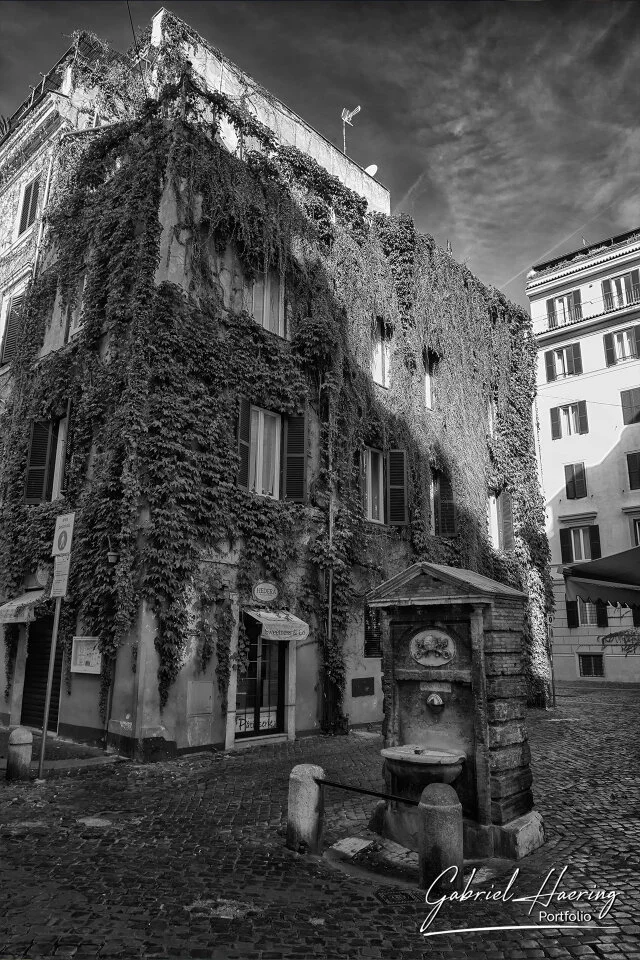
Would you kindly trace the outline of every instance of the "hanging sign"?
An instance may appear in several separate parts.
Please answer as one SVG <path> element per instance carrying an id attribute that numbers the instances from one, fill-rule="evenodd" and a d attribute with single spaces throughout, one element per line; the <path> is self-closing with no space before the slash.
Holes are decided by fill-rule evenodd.
<path id="1" fill-rule="evenodd" d="M 58 516 L 56 523 L 52 549 L 52 556 L 56 557 L 70 554 L 71 548 L 75 515 L 74 513 Z"/>
<path id="2" fill-rule="evenodd" d="M 277 600 L 279 593 L 277 586 L 273 582 L 267 581 L 261 581 L 254 584 L 252 591 L 252 597 L 255 601 L 267 603 Z"/>

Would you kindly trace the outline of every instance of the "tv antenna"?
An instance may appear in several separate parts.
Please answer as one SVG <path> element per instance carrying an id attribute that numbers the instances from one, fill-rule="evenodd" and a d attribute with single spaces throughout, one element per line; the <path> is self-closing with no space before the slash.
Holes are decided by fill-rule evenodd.
<path id="1" fill-rule="evenodd" d="M 341 116 L 343 123 L 343 153 L 346 153 L 346 124 L 352 126 L 352 118 L 359 113 L 361 109 L 360 104 L 353 109 L 350 112 L 347 108 L 343 108 Z"/>

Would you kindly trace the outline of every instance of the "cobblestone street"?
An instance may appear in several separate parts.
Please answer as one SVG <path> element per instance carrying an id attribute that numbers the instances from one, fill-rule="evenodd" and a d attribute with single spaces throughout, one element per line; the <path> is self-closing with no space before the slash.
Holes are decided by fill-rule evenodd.
<path id="1" fill-rule="evenodd" d="M 230 755 L 195 754 L 176 761 L 143 766 L 125 762 L 50 779 L 43 786 L 1 784 L 1 861 L 0 958 L 84 957 L 287 958 L 485 958 L 640 958 L 640 781 L 639 774 L 640 688 L 592 685 L 563 687 L 556 712 L 531 711 L 529 718 L 536 802 L 545 819 L 548 839 L 544 847 L 519 864 L 516 896 L 536 894 L 549 871 L 568 867 L 561 889 L 599 888 L 618 893 L 609 915 L 599 920 L 599 906 L 590 906 L 592 928 L 519 930 L 422 937 L 419 930 L 427 911 L 411 887 L 386 885 L 383 879 L 348 875 L 323 859 L 301 857 L 283 846 L 288 774 L 296 762 L 320 763 L 329 778 L 381 790 L 380 737 L 370 734 L 305 739 L 291 744 L 250 749 Z M 431 930 L 539 923 L 539 906 L 528 916 L 529 903 L 468 903 L 444 906 Z M 362 831 L 376 800 L 330 789 L 327 796 L 326 844 Z M 503 888 L 516 865 L 502 862 L 496 875 L 473 889 Z"/>

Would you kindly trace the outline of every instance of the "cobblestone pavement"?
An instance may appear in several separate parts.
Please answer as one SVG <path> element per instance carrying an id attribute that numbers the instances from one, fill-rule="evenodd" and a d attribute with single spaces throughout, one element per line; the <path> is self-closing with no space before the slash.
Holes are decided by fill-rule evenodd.
<path id="1" fill-rule="evenodd" d="M 589 907 L 593 928 L 515 930 L 422 937 L 419 931 L 427 910 L 411 888 L 386 885 L 381 878 L 348 876 L 323 859 L 299 856 L 284 848 L 287 783 L 290 767 L 299 762 L 319 762 L 330 778 L 381 789 L 378 736 L 321 737 L 225 755 L 211 753 L 148 766 L 125 763 L 89 770 L 74 778 L 48 781 L 44 786 L 0 784 L 0 958 L 120 957 L 270 960 L 321 957 L 512 960 L 543 958 L 640 959 L 640 779 L 639 775 L 640 687 L 563 687 L 556 712 L 531 711 L 529 721 L 537 806 L 546 820 L 548 843 L 521 863 L 514 891 L 517 897 L 537 893 L 549 871 L 568 867 L 561 889 L 599 888 L 618 892 L 609 915 L 598 919 L 599 905 Z M 528 916 L 529 904 L 472 902 L 444 905 L 431 930 L 538 923 L 539 906 Z M 328 792 L 327 843 L 360 832 L 376 800 L 333 790 Z M 500 876 L 474 885 L 474 890 L 503 889 L 516 864 Z"/>
<path id="2" fill-rule="evenodd" d="M 99 746 L 78 743 L 54 736 L 49 732 L 45 747 L 45 761 L 54 761 L 88 759 L 103 756 L 105 751 Z M 0 765 L 6 764 L 7 753 L 10 730 L 6 727 L 0 727 Z M 38 759 L 41 745 L 41 735 L 33 729 L 33 749 L 32 754 L 34 761 Z"/>

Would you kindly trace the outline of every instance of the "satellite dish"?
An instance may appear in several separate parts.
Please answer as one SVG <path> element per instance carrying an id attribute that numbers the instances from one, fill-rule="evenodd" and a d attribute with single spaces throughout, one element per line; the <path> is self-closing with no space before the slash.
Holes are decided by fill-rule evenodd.
<path id="1" fill-rule="evenodd" d="M 365 173 L 374 178 L 377 172 L 378 168 L 376 164 L 372 164 L 365 168 Z"/>

